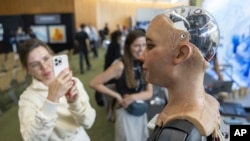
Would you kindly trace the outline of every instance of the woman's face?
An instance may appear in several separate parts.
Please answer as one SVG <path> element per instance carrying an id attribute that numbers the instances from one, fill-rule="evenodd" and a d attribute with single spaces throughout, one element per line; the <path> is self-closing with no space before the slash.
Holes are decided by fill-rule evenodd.
<path id="1" fill-rule="evenodd" d="M 28 64 L 28 68 L 27 69 L 29 74 L 42 82 L 46 84 L 53 79 L 54 79 L 53 69 L 52 64 L 52 56 L 48 51 L 47 49 L 42 46 L 40 46 L 34 49 L 30 52 L 27 60 Z"/>
<path id="2" fill-rule="evenodd" d="M 147 30 L 146 35 L 147 48 L 144 52 L 142 56 L 142 60 L 144 61 L 143 67 L 146 73 L 146 80 L 151 83 L 156 84 L 160 86 L 166 86 L 167 82 L 168 84 L 171 79 L 170 78 L 174 71 L 173 70 L 173 65 L 174 67 L 173 61 L 174 55 L 171 49 L 173 46 L 173 39 L 171 39 L 171 29 L 169 29 L 170 24 L 167 24 L 166 18 L 162 17 L 158 17 L 154 19 L 153 20 Z"/>
<path id="3" fill-rule="evenodd" d="M 130 46 L 130 50 L 133 57 L 137 60 L 139 60 L 142 54 L 146 47 L 146 38 L 144 37 L 138 37 Z"/>

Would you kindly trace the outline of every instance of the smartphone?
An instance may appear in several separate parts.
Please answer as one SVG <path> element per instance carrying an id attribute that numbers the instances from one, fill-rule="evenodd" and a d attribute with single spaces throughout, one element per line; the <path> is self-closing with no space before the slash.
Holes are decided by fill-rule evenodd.
<path id="1" fill-rule="evenodd" d="M 67 68 L 69 67 L 68 56 L 64 54 L 63 55 L 59 55 L 53 56 L 53 62 L 54 72 L 54 76 L 57 77 L 60 72 L 66 68 Z"/>

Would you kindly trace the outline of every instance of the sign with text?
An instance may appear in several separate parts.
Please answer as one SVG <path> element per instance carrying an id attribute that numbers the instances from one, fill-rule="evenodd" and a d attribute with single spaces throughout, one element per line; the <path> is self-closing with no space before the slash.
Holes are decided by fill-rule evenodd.
<path id="1" fill-rule="evenodd" d="M 61 23 L 61 18 L 59 14 L 49 14 L 45 15 L 35 15 L 35 23 L 38 24 L 57 24 Z"/>

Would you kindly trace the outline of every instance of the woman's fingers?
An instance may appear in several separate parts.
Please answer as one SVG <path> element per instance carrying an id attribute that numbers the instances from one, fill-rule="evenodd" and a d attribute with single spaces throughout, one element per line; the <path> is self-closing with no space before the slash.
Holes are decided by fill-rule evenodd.
<path id="1" fill-rule="evenodd" d="M 61 72 L 59 74 L 57 78 L 55 78 L 61 81 L 65 81 L 66 79 L 66 81 L 71 80 L 72 76 L 72 70 L 69 69 L 71 68 L 67 68 L 65 69 Z"/>
<path id="2" fill-rule="evenodd" d="M 49 95 L 51 95 L 51 96 L 56 98 L 57 99 L 58 99 L 66 94 L 70 89 L 71 88 L 73 87 L 74 82 L 72 80 L 72 71 L 68 68 L 64 69 L 63 71 L 59 73 L 58 77 L 56 77 L 54 81 L 50 84 L 49 88 L 50 90 Z"/>
<path id="3" fill-rule="evenodd" d="M 74 102 L 77 98 L 78 96 L 78 90 L 75 84 L 75 81 L 74 80 L 70 81 L 72 82 L 72 86 L 69 90 L 69 94 L 66 94 L 67 101 L 70 103 Z"/>
<path id="4" fill-rule="evenodd" d="M 57 78 L 56 78 L 59 84 L 67 89 L 71 88 L 73 86 L 72 77 L 72 70 L 71 70 L 68 68 L 65 69 L 60 73 L 59 74 Z"/>
<path id="5" fill-rule="evenodd" d="M 129 95 L 125 94 L 123 100 L 123 105 L 126 109 L 133 101 L 133 99 L 131 95 Z"/>

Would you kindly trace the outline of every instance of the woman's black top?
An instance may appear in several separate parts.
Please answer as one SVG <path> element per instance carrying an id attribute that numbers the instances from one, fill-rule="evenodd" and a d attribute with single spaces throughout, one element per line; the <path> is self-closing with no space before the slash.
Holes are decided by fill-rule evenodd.
<path id="1" fill-rule="evenodd" d="M 133 62 L 133 69 L 132 67 L 134 74 L 135 79 L 137 83 L 137 84 L 136 88 L 128 88 L 128 86 L 126 84 L 126 78 L 125 80 L 126 76 L 124 69 L 121 76 L 121 77 L 115 81 L 116 86 L 117 90 L 117 92 L 123 96 L 124 94 L 128 94 L 135 93 L 139 92 L 145 89 L 145 85 L 146 85 L 145 81 L 143 77 L 142 66 L 142 62 L 136 60 L 134 61 Z M 126 67 L 125 63 L 124 66 Z"/>

